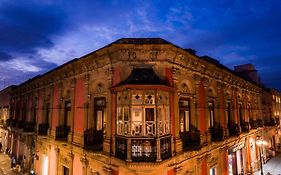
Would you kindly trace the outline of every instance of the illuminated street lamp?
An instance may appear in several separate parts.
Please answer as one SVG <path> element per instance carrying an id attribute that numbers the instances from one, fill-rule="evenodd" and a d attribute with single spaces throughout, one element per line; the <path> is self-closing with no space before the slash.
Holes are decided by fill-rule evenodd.
<path id="1" fill-rule="evenodd" d="M 262 149 L 263 145 L 267 145 L 267 142 L 260 139 L 256 141 L 256 143 L 259 147 L 260 153 L 260 163 L 261 175 L 263 175 L 262 159 L 261 152 L 262 154 Z"/>

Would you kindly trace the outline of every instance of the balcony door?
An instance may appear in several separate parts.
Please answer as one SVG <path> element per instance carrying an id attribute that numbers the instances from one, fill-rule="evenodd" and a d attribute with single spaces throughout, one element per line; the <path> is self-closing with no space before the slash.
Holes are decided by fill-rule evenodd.
<path id="1" fill-rule="evenodd" d="M 64 117 L 62 123 L 63 121 L 62 125 L 64 126 L 68 126 L 68 121 L 70 117 L 71 113 L 71 102 L 69 101 L 65 101 L 65 106 Z"/>
<path id="2" fill-rule="evenodd" d="M 209 118 L 209 127 L 212 128 L 215 126 L 215 121 L 214 106 L 214 101 L 212 100 L 208 102 L 208 106 Z"/>
<path id="3" fill-rule="evenodd" d="M 180 131 L 181 133 L 185 132 L 189 132 L 191 129 L 191 123 L 190 106 L 190 100 L 188 99 L 180 99 L 179 104 L 180 120 Z"/>
<path id="4" fill-rule="evenodd" d="M 97 135 L 98 139 L 102 142 L 103 138 L 103 136 L 106 124 L 105 112 L 106 108 L 106 101 L 104 97 L 99 97 L 101 98 L 95 98 L 94 101 L 94 107 L 93 128 Z"/>

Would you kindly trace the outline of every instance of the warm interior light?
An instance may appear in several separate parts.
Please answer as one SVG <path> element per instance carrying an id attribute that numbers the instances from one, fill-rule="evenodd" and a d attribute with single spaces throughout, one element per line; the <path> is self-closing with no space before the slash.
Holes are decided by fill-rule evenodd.
<path id="1" fill-rule="evenodd" d="M 263 140 L 257 140 L 256 143 L 258 146 L 265 145 L 267 145 L 267 142 Z"/>

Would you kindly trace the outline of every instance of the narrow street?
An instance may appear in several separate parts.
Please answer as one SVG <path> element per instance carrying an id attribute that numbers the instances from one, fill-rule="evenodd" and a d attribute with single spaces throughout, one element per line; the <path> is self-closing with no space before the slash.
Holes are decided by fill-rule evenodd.
<path id="1" fill-rule="evenodd" d="M 263 173 L 264 175 L 268 175 L 269 172 L 270 174 L 271 175 L 281 175 L 281 153 L 279 152 L 276 156 L 270 159 L 267 163 L 263 165 Z M 259 171 L 254 174 L 256 175 L 261 175 L 261 172 Z"/>
<path id="2" fill-rule="evenodd" d="M 0 154 L 0 175 L 17 175 L 17 173 L 13 172 L 11 169 L 11 165 L 9 156 L 5 154 L 1 153 Z"/>

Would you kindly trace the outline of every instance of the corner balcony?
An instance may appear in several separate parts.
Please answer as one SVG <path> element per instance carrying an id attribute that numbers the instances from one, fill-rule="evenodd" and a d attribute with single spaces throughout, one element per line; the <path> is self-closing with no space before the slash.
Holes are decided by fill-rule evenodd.
<path id="1" fill-rule="evenodd" d="M 183 150 L 199 150 L 201 148 L 200 143 L 200 131 L 196 129 L 195 130 L 187 131 L 189 132 L 184 132 L 180 133 L 180 135 L 182 142 L 183 146 Z"/>
<path id="2" fill-rule="evenodd" d="M 68 137 L 68 134 L 70 130 L 70 127 L 69 126 L 61 125 L 59 126 L 57 126 L 56 129 L 56 133 L 55 140 L 62 141 L 67 141 Z"/>
<path id="3" fill-rule="evenodd" d="M 40 136 L 47 136 L 48 132 L 47 134 L 49 126 L 48 124 L 42 124 L 44 123 L 40 124 L 39 123 L 38 134 Z"/>
<path id="4" fill-rule="evenodd" d="M 150 137 L 146 138 L 140 137 L 132 137 L 116 136 L 116 151 L 115 155 L 116 157 L 125 161 L 132 162 L 152 162 L 161 161 L 169 158 L 172 156 L 171 149 L 171 138 L 170 134 L 165 136 L 159 137 Z"/>
<path id="5" fill-rule="evenodd" d="M 240 134 L 240 128 L 238 124 L 234 123 L 230 122 L 232 123 L 228 123 L 229 135 L 230 136 L 239 136 Z"/>
<path id="6" fill-rule="evenodd" d="M 103 132 L 102 130 L 96 131 L 98 130 L 94 130 L 94 128 L 90 128 L 92 129 L 87 129 L 89 130 L 84 131 L 84 148 L 88 150 L 98 151 L 102 151 L 103 149 Z"/>
<path id="7" fill-rule="evenodd" d="M 249 122 L 243 122 L 239 125 L 241 125 L 241 129 L 243 133 L 244 132 L 248 133 L 250 131 L 250 127 Z"/>
<path id="8" fill-rule="evenodd" d="M 35 131 L 35 123 L 33 122 L 25 122 L 23 128 L 24 132 L 31 133 Z"/>
<path id="9" fill-rule="evenodd" d="M 223 141 L 224 137 L 224 133 L 223 135 L 224 131 L 223 128 L 220 126 L 216 126 L 218 127 L 214 127 L 210 128 L 211 138 L 211 140 L 212 142 Z"/>

